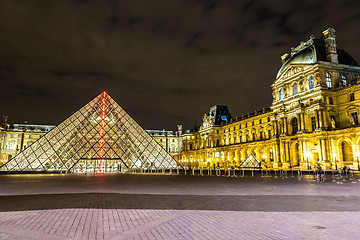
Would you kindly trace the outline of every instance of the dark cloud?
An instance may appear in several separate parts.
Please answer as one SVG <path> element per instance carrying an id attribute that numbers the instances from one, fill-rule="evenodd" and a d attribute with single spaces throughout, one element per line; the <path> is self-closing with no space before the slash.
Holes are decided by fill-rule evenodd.
<path id="1" fill-rule="evenodd" d="M 2 85 L 0 93 L 3 98 L 12 100 L 0 102 L 1 114 L 7 114 L 12 122 L 19 122 L 26 119 L 30 122 L 57 124 L 105 89 L 127 111 L 146 128 L 174 128 L 181 122 L 188 128 L 201 121 L 202 115 L 213 104 L 227 104 L 235 117 L 271 105 L 271 85 L 280 66 L 280 56 L 312 35 L 320 36 L 327 27 L 334 27 L 337 31 L 337 45 L 360 60 L 360 49 L 357 43 L 360 33 L 356 27 L 360 20 L 358 12 L 360 2 L 353 0 L 303 0 L 274 1 L 260 0 L 241 1 L 233 0 L 168 0 L 96 1 L 90 0 L 44 1 L 13 1 L 0 1 L 0 78 Z"/>

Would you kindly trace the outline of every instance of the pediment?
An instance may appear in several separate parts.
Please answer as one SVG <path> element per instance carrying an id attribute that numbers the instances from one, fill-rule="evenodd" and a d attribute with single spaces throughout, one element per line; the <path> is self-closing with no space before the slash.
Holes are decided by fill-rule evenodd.
<path id="1" fill-rule="evenodd" d="M 285 78 L 289 78 L 288 77 L 304 71 L 304 66 L 291 66 L 287 68 L 279 77 L 275 82 L 275 84 L 280 81 L 284 80 Z"/>

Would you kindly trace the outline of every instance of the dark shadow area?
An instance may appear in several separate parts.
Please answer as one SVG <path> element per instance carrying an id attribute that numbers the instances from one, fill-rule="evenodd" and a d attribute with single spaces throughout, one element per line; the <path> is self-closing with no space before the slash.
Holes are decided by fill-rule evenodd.
<path id="1" fill-rule="evenodd" d="M 356 211 L 360 211 L 360 197 L 354 196 L 305 196 L 283 195 L 249 195 L 245 196 L 225 195 L 169 195 L 147 194 L 127 194 L 105 193 L 81 193 L 77 194 L 51 194 L 29 195 L 5 196 L 0 196 L 0 212 L 11 211 L 44 210 L 49 209 L 88 208 L 105 209 L 153 209 L 164 210 L 168 209 L 177 210 L 209 210 L 232 211 L 252 211 L 275 212 L 299 212 L 316 211 L 321 212 Z"/>

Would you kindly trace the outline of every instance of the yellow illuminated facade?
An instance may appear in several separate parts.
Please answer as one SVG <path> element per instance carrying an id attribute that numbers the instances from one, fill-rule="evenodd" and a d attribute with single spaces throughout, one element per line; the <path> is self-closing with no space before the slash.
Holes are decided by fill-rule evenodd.
<path id="1" fill-rule="evenodd" d="M 183 166 L 204 167 L 218 167 L 226 169 L 239 166 L 249 157 L 253 157 L 261 162 L 261 168 L 284 169 L 312 169 L 319 164 L 326 169 L 335 169 L 346 166 L 357 170 L 359 168 L 360 144 L 359 110 L 360 104 L 360 68 L 356 60 L 347 53 L 336 46 L 334 29 L 330 28 L 323 32 L 322 38 L 311 37 L 308 41 L 300 43 L 298 47 L 292 48 L 290 54 L 285 54 L 281 57 L 282 65 L 271 87 L 273 92 L 273 101 L 270 108 L 261 110 L 244 117 L 227 119 L 216 123 L 212 118 L 211 111 L 204 116 L 202 125 L 197 131 L 185 132 L 182 136 L 183 147 L 180 161 Z"/>
<path id="2" fill-rule="evenodd" d="M 21 151 L 25 149 L 44 135 L 49 131 L 55 127 L 50 125 L 41 125 L 19 124 L 7 124 L 7 116 L 3 116 L 3 117 L 0 129 L 0 165 L 4 164 L 17 154 L 21 152 Z"/>

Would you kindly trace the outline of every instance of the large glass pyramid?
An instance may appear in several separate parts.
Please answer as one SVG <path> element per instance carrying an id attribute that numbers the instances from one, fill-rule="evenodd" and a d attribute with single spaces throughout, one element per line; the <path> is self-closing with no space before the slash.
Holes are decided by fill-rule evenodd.
<path id="1" fill-rule="evenodd" d="M 18 154 L 7 163 L 1 167 L 0 171 L 52 171 L 57 172 L 61 171 L 72 172 L 115 172 L 126 171 L 130 169 L 166 169 L 178 167 L 176 161 L 131 117 L 104 91 L 83 107 L 61 123 L 26 149 Z"/>

